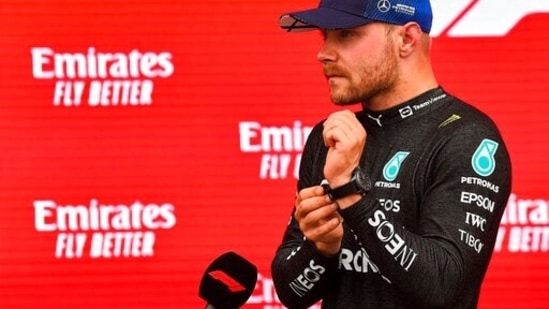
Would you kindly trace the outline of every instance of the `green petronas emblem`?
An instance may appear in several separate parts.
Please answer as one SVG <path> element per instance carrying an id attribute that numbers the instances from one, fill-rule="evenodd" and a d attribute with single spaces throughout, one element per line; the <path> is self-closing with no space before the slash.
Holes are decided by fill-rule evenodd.
<path id="1" fill-rule="evenodd" d="M 496 166 L 495 154 L 499 145 L 498 143 L 489 139 L 483 139 L 483 140 L 478 147 L 474 153 L 472 157 L 471 163 L 474 170 L 478 175 L 486 177 L 491 175 L 494 171 Z"/>
<path id="2" fill-rule="evenodd" d="M 392 181 L 395 180 L 400 170 L 400 167 L 402 163 L 409 154 L 409 152 L 399 151 L 387 162 L 383 169 L 383 174 L 384 178 L 388 181 Z"/>

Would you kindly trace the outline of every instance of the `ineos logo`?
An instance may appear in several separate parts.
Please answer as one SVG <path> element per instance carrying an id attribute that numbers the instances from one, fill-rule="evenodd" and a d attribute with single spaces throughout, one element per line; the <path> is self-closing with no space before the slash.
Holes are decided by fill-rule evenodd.
<path id="1" fill-rule="evenodd" d="M 391 6 L 391 3 L 387 0 L 380 0 L 377 5 L 378 10 L 381 12 L 385 13 L 389 11 Z"/>

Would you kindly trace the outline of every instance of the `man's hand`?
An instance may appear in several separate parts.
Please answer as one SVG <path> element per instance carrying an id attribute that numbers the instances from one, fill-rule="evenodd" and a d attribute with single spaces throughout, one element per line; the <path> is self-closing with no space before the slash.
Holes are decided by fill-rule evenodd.
<path id="1" fill-rule="evenodd" d="M 353 169 L 359 165 L 360 160 L 366 141 L 367 133 L 352 111 L 345 110 L 336 112 L 331 114 L 324 123 L 323 137 L 325 145 L 329 147 L 324 168 L 324 176 L 328 181 L 330 187 L 334 188 L 344 184 L 350 181 Z"/>
<path id="2" fill-rule="evenodd" d="M 306 188 L 302 190 L 297 194 L 295 202 L 296 210 L 294 216 L 299 224 L 300 229 L 308 240 L 312 242 L 320 253 L 325 256 L 330 257 L 334 256 L 339 252 L 343 235 L 342 219 L 337 210 L 337 205 L 331 201 L 328 196 L 324 194 L 324 189 L 320 186 L 313 186 L 315 187 Z"/>

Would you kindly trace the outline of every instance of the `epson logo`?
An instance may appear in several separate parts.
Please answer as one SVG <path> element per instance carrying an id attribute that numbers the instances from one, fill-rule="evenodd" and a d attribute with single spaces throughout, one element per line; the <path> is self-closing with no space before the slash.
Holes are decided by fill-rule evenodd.
<path id="1" fill-rule="evenodd" d="M 504 36 L 511 30 L 524 18 L 529 15 L 536 13 L 549 13 L 549 0 L 454 0 L 450 1 L 446 0 L 431 0 L 434 16 L 431 34 L 434 38 L 445 33 L 450 37 L 471 37 L 494 36 Z"/>

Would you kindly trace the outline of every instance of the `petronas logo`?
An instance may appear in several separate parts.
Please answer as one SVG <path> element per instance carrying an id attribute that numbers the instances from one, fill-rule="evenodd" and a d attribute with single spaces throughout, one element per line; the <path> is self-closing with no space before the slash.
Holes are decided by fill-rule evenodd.
<path id="1" fill-rule="evenodd" d="M 399 151 L 387 162 L 383 169 L 383 174 L 384 178 L 388 181 L 394 181 L 398 175 L 399 173 L 402 162 L 404 161 L 409 154 L 409 152 Z"/>
<path id="2" fill-rule="evenodd" d="M 478 175 L 486 177 L 491 175 L 494 171 L 496 166 L 496 162 L 494 157 L 496 152 L 499 145 L 498 143 L 489 139 L 484 139 L 480 144 L 473 155 L 471 160 L 472 166 L 474 170 Z"/>

